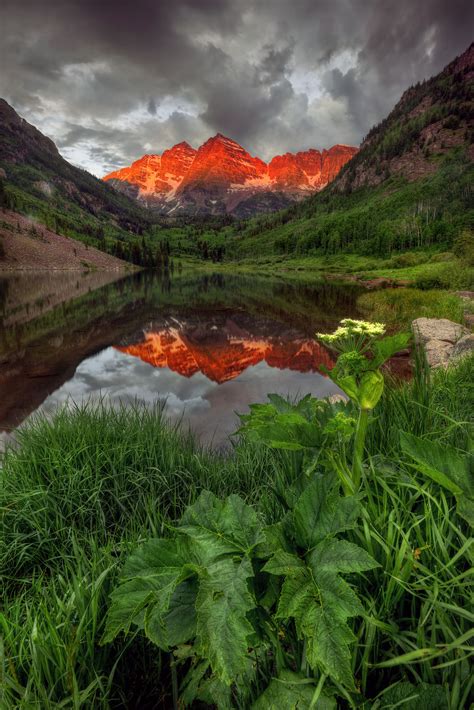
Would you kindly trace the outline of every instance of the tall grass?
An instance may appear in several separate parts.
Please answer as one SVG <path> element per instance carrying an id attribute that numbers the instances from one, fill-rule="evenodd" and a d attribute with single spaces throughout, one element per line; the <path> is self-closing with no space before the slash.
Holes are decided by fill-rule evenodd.
<path id="1" fill-rule="evenodd" d="M 125 408 L 114 410 L 97 405 L 62 410 L 51 420 L 39 416 L 18 433 L 18 446 L 6 453 L 0 473 L 0 569 L 1 591 L 0 626 L 0 708 L 14 709 L 171 707 L 172 668 L 170 658 L 137 634 L 108 646 L 99 646 L 108 599 L 124 559 L 139 540 L 162 535 L 204 488 L 223 496 L 234 491 L 256 506 L 269 523 L 278 516 L 279 504 L 275 491 L 293 476 L 292 457 L 241 442 L 225 454 L 201 449 L 190 434 L 163 421 L 161 409 Z M 420 366 L 412 383 L 389 386 L 378 408 L 368 436 L 369 467 L 364 491 L 366 515 L 354 539 L 381 563 L 381 568 L 359 590 L 370 613 L 354 627 L 359 641 L 353 652 L 353 667 L 364 694 L 372 698 L 400 680 L 441 684 L 444 706 L 452 710 L 467 707 L 473 683 L 469 673 L 469 630 L 474 619 L 466 605 L 471 565 L 469 537 L 454 514 L 454 499 L 439 487 L 414 473 L 399 451 L 400 429 L 466 449 L 472 424 L 474 364 L 472 357 L 453 370 L 430 374 Z"/>
<path id="2" fill-rule="evenodd" d="M 474 358 L 465 358 L 456 368 L 430 370 L 422 353 L 417 352 L 413 379 L 409 382 L 398 382 L 393 379 L 385 389 L 381 402 L 375 411 L 374 421 L 368 432 L 368 448 L 372 454 L 380 454 L 397 458 L 399 450 L 399 434 L 400 430 L 409 432 L 418 436 L 428 436 L 449 445 L 467 450 L 469 437 L 473 434 L 474 388 Z"/>
<path id="3" fill-rule="evenodd" d="M 401 460 L 384 467 L 374 460 L 366 486 L 366 514 L 363 527 L 353 538 L 382 564 L 372 575 L 371 582 L 360 589 L 370 612 L 357 629 L 359 648 L 353 658 L 354 668 L 365 694 L 373 696 L 400 679 L 409 681 L 416 685 L 422 682 L 443 686 L 446 704 L 439 706 L 455 710 L 468 707 L 467 700 L 471 696 L 474 682 L 470 669 L 473 615 L 466 603 L 472 592 L 472 569 L 470 565 L 472 542 L 466 529 L 456 518 L 454 502 L 443 490 L 411 475 Z"/>
<path id="4" fill-rule="evenodd" d="M 205 488 L 221 495 L 231 489 L 243 493 L 250 500 L 257 500 L 267 475 L 265 452 L 240 448 L 236 456 L 226 457 L 200 449 L 191 435 L 164 422 L 160 408 L 150 410 L 136 406 L 113 409 L 102 405 L 86 405 L 80 407 L 64 408 L 51 420 L 38 416 L 17 433 L 18 447 L 7 452 L 3 462 L 1 499 L 4 503 L 0 544 L 0 577 L 4 586 L 18 586 L 37 574 L 53 572 L 69 557 L 74 558 L 76 541 L 86 547 L 92 539 L 96 545 L 105 545 L 120 539 L 135 540 L 140 536 L 161 535 L 168 524 L 180 516 L 184 508 Z"/>
<path id="5" fill-rule="evenodd" d="M 268 452 L 247 446 L 237 447 L 230 457 L 200 449 L 190 434 L 163 421 L 161 408 L 149 410 L 139 407 L 112 409 L 98 404 L 60 410 L 52 420 L 38 416 L 17 433 L 18 446 L 6 453 L 0 473 L 0 575 L 1 591 L 0 626 L 4 644 L 0 648 L 0 690 L 5 694 L 0 708 L 60 707 L 146 707 L 144 698 L 151 697 L 151 706 L 166 697 L 169 677 L 159 673 L 160 653 L 141 638 L 122 647 L 98 648 L 108 596 L 124 557 L 140 539 L 166 534 L 166 529 L 205 488 L 221 496 L 232 489 L 255 503 L 271 480 Z"/>
<path id="6" fill-rule="evenodd" d="M 421 290 L 417 288 L 402 288 L 398 289 L 387 289 L 365 293 L 358 298 L 357 306 L 367 318 L 385 323 L 389 326 L 408 327 L 411 322 L 418 317 L 446 318 L 462 324 L 465 305 L 460 297 L 448 291 L 435 289 L 427 290 Z"/>

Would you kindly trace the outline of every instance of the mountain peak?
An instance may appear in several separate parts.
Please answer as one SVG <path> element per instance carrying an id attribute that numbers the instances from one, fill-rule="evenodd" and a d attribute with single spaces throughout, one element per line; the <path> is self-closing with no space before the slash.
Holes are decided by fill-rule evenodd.
<path id="1" fill-rule="evenodd" d="M 149 160 L 135 162 L 131 166 L 107 175 L 104 180 L 114 179 L 113 185 L 120 190 L 123 181 L 123 190 L 130 194 L 131 186 L 135 186 L 138 199 L 144 200 L 148 206 L 155 206 L 165 212 L 221 213 L 238 211 L 238 205 L 258 193 L 262 195 L 276 193 L 283 194 L 288 203 L 300 199 L 309 193 L 319 190 L 332 180 L 343 165 L 357 152 L 357 148 L 338 144 L 327 150 L 320 151 L 313 148 L 296 153 L 287 152 L 283 155 L 275 156 L 268 165 L 258 157 L 254 157 L 237 142 L 219 132 L 207 140 L 196 150 L 184 141 L 163 152 L 161 156 L 150 156 Z M 257 200 L 255 210 L 271 209 L 272 200 Z"/>
<path id="2" fill-rule="evenodd" d="M 208 139 L 201 147 L 203 147 L 207 145 L 212 146 L 217 145 L 221 145 L 225 147 L 233 148 L 236 147 L 241 150 L 244 150 L 240 144 L 219 132 L 213 136 Z"/>
<path id="3" fill-rule="evenodd" d="M 194 151 L 195 153 L 195 149 L 186 141 L 182 141 L 172 146 L 172 148 L 166 150 L 173 150 L 171 151 L 178 150 L 185 150 Z"/>

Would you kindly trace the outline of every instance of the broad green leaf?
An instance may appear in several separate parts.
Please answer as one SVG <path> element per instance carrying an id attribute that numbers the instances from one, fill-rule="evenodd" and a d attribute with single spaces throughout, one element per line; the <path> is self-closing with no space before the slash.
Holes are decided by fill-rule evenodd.
<path id="1" fill-rule="evenodd" d="M 197 553 L 199 562 L 204 565 L 223 555 L 234 553 L 247 554 L 259 543 L 263 541 L 263 532 L 255 510 L 247 504 L 237 495 L 231 495 L 223 501 L 208 491 L 204 491 L 193 505 L 188 508 L 183 516 L 178 530 L 191 538 L 193 542 L 193 552 Z"/>
<path id="2" fill-rule="evenodd" d="M 120 576 L 122 580 L 131 579 L 137 577 L 144 578 L 148 577 L 155 579 L 157 575 L 165 575 L 173 572 L 183 566 L 189 559 L 187 555 L 186 545 L 182 542 L 174 539 L 152 538 L 140 546 L 127 558 Z"/>
<path id="3" fill-rule="evenodd" d="M 357 545 L 345 540 L 331 539 L 327 539 L 319 543 L 311 553 L 310 558 L 310 563 L 313 570 L 317 573 L 328 571 L 338 573 L 362 572 L 380 566 L 367 552 Z"/>
<path id="4" fill-rule="evenodd" d="M 384 378 L 381 372 L 376 370 L 374 371 L 369 371 L 363 374 L 360 381 L 358 395 L 358 404 L 363 409 L 374 409 L 380 399 L 383 392 L 384 384 Z"/>
<path id="5" fill-rule="evenodd" d="M 359 393 L 357 382 L 354 376 L 349 376 L 337 377 L 335 374 L 330 377 L 353 401 L 358 401 L 358 391 Z"/>
<path id="6" fill-rule="evenodd" d="M 268 399 L 278 413 L 288 413 L 293 412 L 295 408 L 293 404 L 286 399 L 277 394 L 267 394 Z"/>
<path id="7" fill-rule="evenodd" d="M 420 438 L 406 432 L 400 432 L 402 450 L 417 462 L 417 467 L 420 471 L 434 480 L 438 483 L 457 495 L 464 493 L 470 498 L 474 497 L 474 478 L 470 468 L 470 456 L 444 444 Z"/>
<path id="8" fill-rule="evenodd" d="M 319 591 L 313 582 L 309 571 L 305 566 L 299 574 L 290 577 L 286 577 L 282 586 L 280 597 L 276 614 L 276 618 L 285 619 L 294 618 L 296 623 L 297 629 L 301 635 L 300 622 L 307 610 L 315 604 L 319 605 L 320 601 Z"/>
<path id="9" fill-rule="evenodd" d="M 213 671 L 221 681 L 229 685 L 241 674 L 247 660 L 248 639 L 253 633 L 253 628 L 246 615 L 255 607 L 255 600 L 248 587 L 247 579 L 254 575 L 250 561 L 246 558 L 239 562 L 229 558 L 224 558 L 209 565 L 200 579 L 200 586 L 196 602 L 197 622 L 196 646 L 200 654 L 209 659 Z"/>
<path id="10" fill-rule="evenodd" d="M 353 642 L 355 638 L 348 626 L 341 623 L 331 607 L 312 606 L 306 613 L 302 623 L 302 629 L 307 642 L 306 650 L 308 662 L 313 669 L 321 668 L 334 679 L 351 690 L 355 690 L 351 667 L 351 653 L 348 645 Z"/>
<path id="11" fill-rule="evenodd" d="M 347 624 L 348 618 L 364 614 L 364 608 L 354 589 L 341 577 L 339 573 L 356 573 L 379 566 L 364 550 L 349 542 L 325 538 L 306 555 L 306 564 L 298 557 L 281 550 L 267 563 L 264 570 L 284 577 L 276 617 L 287 620 L 293 617 L 299 638 L 304 638 L 307 645 L 307 660 L 314 670 L 322 669 L 350 689 L 354 688 L 350 665 L 350 654 L 348 645 L 354 642 L 355 637 Z"/>
<path id="12" fill-rule="evenodd" d="M 143 610 L 147 604 L 152 603 L 155 598 L 155 594 L 157 590 L 154 582 L 138 578 L 121 583 L 111 594 L 111 603 L 107 614 L 105 631 L 101 639 L 101 644 L 109 643 L 122 631 L 127 633 L 133 623 L 143 629 Z"/>
<path id="13" fill-rule="evenodd" d="M 179 584 L 194 574 L 195 570 L 187 564 L 187 557 L 179 541 L 168 539 L 152 539 L 137 549 L 126 562 L 122 575 L 123 582 L 111 593 L 111 605 L 107 616 L 106 629 L 101 643 L 110 642 L 121 631 L 128 632 L 132 624 L 144 627 L 143 612 L 146 607 L 154 607 L 156 614 L 155 623 L 168 610 L 173 593 Z M 158 634 L 155 626 L 155 643 L 165 644 L 162 635 Z M 146 615 L 151 611 L 146 609 Z"/>
<path id="14" fill-rule="evenodd" d="M 399 708 L 402 710 L 448 710 L 449 707 L 446 695 L 446 690 L 440 685 L 433 685 L 425 683 L 414 685 L 408 682 L 401 682 L 386 690 L 382 695 L 378 696 L 379 706 L 380 710 L 390 710 L 393 708 Z"/>
<path id="15" fill-rule="evenodd" d="M 294 405 L 277 395 L 268 395 L 272 404 L 258 404 L 249 406 L 251 411 L 249 415 L 241 415 L 242 426 L 237 433 L 243 434 L 251 440 L 262 443 L 270 447 L 294 451 L 318 448 L 324 439 L 320 417 L 323 421 L 328 416 L 330 409 L 328 404 L 317 400 L 308 395 Z"/>
<path id="16" fill-rule="evenodd" d="M 356 616 L 363 615 L 364 611 L 363 607 L 356 593 L 348 583 L 336 573 L 326 571 L 322 571 L 313 577 L 316 588 L 317 587 L 322 606 L 325 608 L 329 608 L 340 621 L 345 624 L 348 618 Z"/>
<path id="17" fill-rule="evenodd" d="M 263 530 L 263 540 L 258 546 L 255 551 L 256 556 L 265 559 L 269 558 L 277 550 L 283 550 L 290 552 L 293 548 L 292 544 L 287 538 L 285 531 L 289 514 L 285 514 L 279 522 L 269 526 L 266 526 Z"/>
<path id="18" fill-rule="evenodd" d="M 320 429 L 315 422 L 310 422 L 303 416 L 295 411 L 287 414 L 277 414 L 272 421 L 260 427 L 259 434 L 262 441 L 274 448 L 279 448 L 291 450 L 297 450 L 307 448 L 317 448 L 321 443 L 322 438 Z"/>
<path id="19" fill-rule="evenodd" d="M 304 568 L 297 574 L 285 578 L 282 588 L 276 618 L 287 619 L 294 618 L 299 638 L 304 638 L 307 645 L 307 660 L 314 670 L 322 669 L 347 687 L 353 690 L 353 682 L 350 670 L 350 653 L 347 645 L 354 642 L 355 638 L 347 623 L 349 617 L 363 614 L 363 607 L 355 592 L 343 579 L 333 572 L 323 571 L 316 575 L 312 569 Z"/>
<path id="20" fill-rule="evenodd" d="M 196 578 L 192 578 L 184 581 L 176 588 L 170 600 L 168 610 L 163 616 L 162 622 L 164 629 L 164 638 L 168 647 L 173 647 L 185 643 L 190 640 L 195 636 L 196 628 L 196 619 L 195 604 L 198 588 L 198 582 Z M 147 635 L 152 641 L 151 628 L 152 620 L 150 616 L 148 621 L 149 627 L 145 624 Z M 153 620 L 155 620 L 156 608 L 153 608 Z"/>
<path id="21" fill-rule="evenodd" d="M 270 574 L 292 576 L 299 574 L 301 570 L 305 567 L 303 560 L 295 555 L 283 550 L 277 550 L 263 568 L 264 571 Z"/>
<path id="22" fill-rule="evenodd" d="M 335 476 L 328 473 L 316 476 L 299 498 L 294 509 L 291 522 L 288 527 L 298 546 L 308 550 L 313 547 L 325 537 L 354 527 L 360 512 L 360 504 L 356 496 L 349 496 L 341 497 L 338 490 L 339 485 Z"/>
<path id="23" fill-rule="evenodd" d="M 306 710 L 309 708 L 316 688 L 314 680 L 288 670 L 282 670 L 278 678 L 273 678 L 266 689 L 252 705 L 252 710 Z M 322 692 L 317 702 L 313 707 L 316 710 L 336 710 L 336 701 L 323 693 Z"/>
<path id="24" fill-rule="evenodd" d="M 335 615 L 343 622 L 350 617 L 363 614 L 363 607 L 356 593 L 348 583 L 340 577 L 338 573 L 356 573 L 372 569 L 380 565 L 361 548 L 347 541 L 332 539 L 325 539 L 314 548 L 308 555 L 308 563 L 323 606 L 331 607 Z"/>
<path id="25" fill-rule="evenodd" d="M 373 345 L 374 358 L 371 363 L 372 367 L 376 368 L 379 367 L 399 351 L 405 349 L 408 345 L 411 339 L 411 333 L 397 333 L 397 334 L 389 336 L 377 341 Z"/>

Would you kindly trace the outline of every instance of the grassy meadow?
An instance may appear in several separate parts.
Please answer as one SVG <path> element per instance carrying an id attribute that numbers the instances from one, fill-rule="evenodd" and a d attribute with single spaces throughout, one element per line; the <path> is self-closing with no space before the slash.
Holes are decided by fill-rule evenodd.
<path id="1" fill-rule="evenodd" d="M 469 595 L 472 554 L 469 526 L 456 508 L 457 495 L 419 471 L 400 444 L 400 430 L 457 450 L 464 457 L 472 445 L 474 358 L 455 368 L 430 374 L 419 362 L 413 382 L 401 384 L 388 380 L 369 426 L 363 456 L 364 475 L 357 496 L 361 520 L 346 533 L 346 544 L 356 545 L 375 562 L 369 572 L 350 575 L 349 582 L 364 604 L 362 616 L 349 619 L 351 639 L 347 659 L 355 683 L 352 689 L 310 668 L 307 648 L 292 621 L 279 621 L 275 628 L 281 653 L 275 655 L 268 646 L 253 659 L 246 684 L 234 685 L 224 693 L 217 682 L 202 688 L 194 675 L 197 662 L 186 645 L 163 651 L 138 625 L 104 644 L 107 613 L 127 556 L 148 539 L 173 538 L 173 526 L 206 489 L 220 498 L 237 493 L 259 525 L 275 528 L 286 517 L 283 494 L 299 486 L 305 452 L 268 447 L 244 434 L 225 452 L 204 451 L 187 431 L 168 425 L 159 409 L 109 409 L 102 405 L 62 410 L 51 421 L 38 416 L 18 432 L 18 445 L 5 453 L 1 473 L 0 571 L 2 607 L 0 611 L 0 707 L 5 708 L 85 708 L 226 707 L 363 708 L 372 710 L 397 707 L 460 710 L 472 702 L 473 679 L 469 663 L 472 652 L 472 614 L 465 602 Z M 284 666 L 277 684 L 280 705 L 273 699 L 272 680 Z M 343 405 L 326 405 L 338 415 Z"/>

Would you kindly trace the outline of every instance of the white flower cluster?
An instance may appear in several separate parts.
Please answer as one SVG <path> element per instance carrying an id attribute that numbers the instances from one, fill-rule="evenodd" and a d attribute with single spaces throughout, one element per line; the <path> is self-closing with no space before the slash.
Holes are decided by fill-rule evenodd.
<path id="1" fill-rule="evenodd" d="M 346 338 L 349 338 L 353 336 L 365 336 L 369 338 L 373 338 L 385 334 L 385 328 L 384 324 L 375 322 L 370 322 L 346 318 L 346 319 L 341 320 L 340 326 L 331 334 L 325 334 L 317 333 L 317 338 L 328 344 L 331 344 Z"/>

